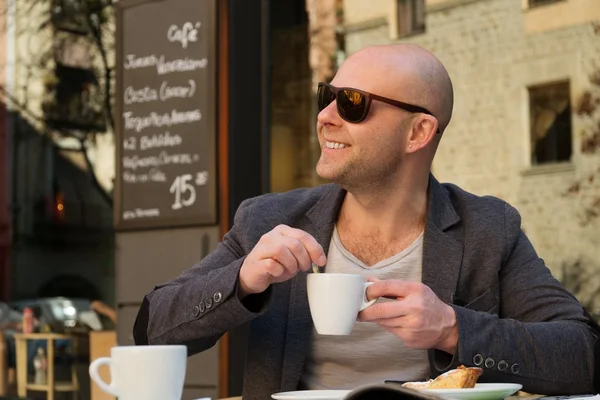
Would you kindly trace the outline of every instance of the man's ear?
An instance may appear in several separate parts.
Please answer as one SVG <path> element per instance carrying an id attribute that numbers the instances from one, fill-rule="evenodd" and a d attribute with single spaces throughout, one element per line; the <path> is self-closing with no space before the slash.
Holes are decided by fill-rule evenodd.
<path id="1" fill-rule="evenodd" d="M 408 138 L 407 148 L 406 150 L 408 153 L 415 152 L 427 146 L 435 137 L 438 131 L 438 122 L 434 117 L 427 115 L 419 115 L 413 122 L 412 129 Z"/>

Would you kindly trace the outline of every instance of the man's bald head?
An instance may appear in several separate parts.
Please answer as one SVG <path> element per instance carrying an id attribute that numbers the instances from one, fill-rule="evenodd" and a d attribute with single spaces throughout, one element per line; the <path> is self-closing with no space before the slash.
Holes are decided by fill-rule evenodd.
<path id="1" fill-rule="evenodd" d="M 410 44 L 394 44 L 388 45 L 367 47 L 353 54 L 347 59 L 338 72 L 343 78 L 344 69 L 350 69 L 352 75 L 359 78 L 361 82 L 371 82 L 370 87 L 359 87 L 361 89 L 426 108 L 438 119 L 439 129 L 442 133 L 450 122 L 453 106 L 453 90 L 452 83 L 447 71 L 440 61 L 430 52 L 419 46 Z"/>

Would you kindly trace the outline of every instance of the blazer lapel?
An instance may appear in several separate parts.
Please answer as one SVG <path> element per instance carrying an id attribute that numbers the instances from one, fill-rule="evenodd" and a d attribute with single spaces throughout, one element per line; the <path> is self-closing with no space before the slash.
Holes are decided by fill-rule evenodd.
<path id="1" fill-rule="evenodd" d="M 424 234 L 422 280 L 425 285 L 431 288 L 441 300 L 447 303 L 452 303 L 461 267 L 463 252 L 463 244 L 455 236 L 449 228 L 459 222 L 460 218 L 453 207 L 446 189 L 431 175 L 429 186 L 429 198 L 427 221 Z"/>
<path id="2" fill-rule="evenodd" d="M 313 324 L 309 308 L 306 287 L 306 279 L 307 273 L 297 274 L 291 283 L 290 303 L 288 317 L 282 376 L 281 389 L 285 391 L 296 390 L 300 379 L 313 332 Z M 313 236 L 323 248 L 327 255 L 330 242 L 341 204 L 346 192 L 337 185 L 326 185 L 326 192 L 323 196 L 306 214 L 306 221 L 297 226 Z"/>

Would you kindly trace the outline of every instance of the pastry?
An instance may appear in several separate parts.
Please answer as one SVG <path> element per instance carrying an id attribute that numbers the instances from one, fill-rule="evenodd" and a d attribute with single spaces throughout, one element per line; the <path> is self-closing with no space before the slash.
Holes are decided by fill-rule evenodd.
<path id="1" fill-rule="evenodd" d="M 478 379 L 483 372 L 482 368 L 472 367 L 466 367 L 461 365 L 457 368 L 440 375 L 434 379 L 423 382 L 407 382 L 402 385 L 404 387 L 420 390 L 421 389 L 450 389 L 473 388 L 477 382 Z"/>

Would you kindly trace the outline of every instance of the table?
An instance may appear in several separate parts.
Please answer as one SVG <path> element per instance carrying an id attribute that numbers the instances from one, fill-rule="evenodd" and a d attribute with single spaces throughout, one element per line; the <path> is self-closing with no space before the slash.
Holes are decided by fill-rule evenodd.
<path id="1" fill-rule="evenodd" d="M 76 337 L 71 335 L 50 333 L 33 333 L 31 334 L 15 334 L 17 381 L 17 392 L 19 397 L 26 397 L 28 390 L 35 391 L 46 391 L 48 400 L 54 400 L 55 392 L 73 392 L 73 400 L 76 400 L 79 389 L 75 363 L 71 366 L 71 382 L 56 383 L 54 377 L 55 370 L 54 366 L 55 356 L 54 346 L 56 340 L 62 339 L 71 341 L 75 355 L 77 354 L 77 347 L 78 341 Z M 27 348 L 28 342 L 34 340 L 43 340 L 47 341 L 47 384 L 37 384 L 28 382 L 28 365 Z"/>

